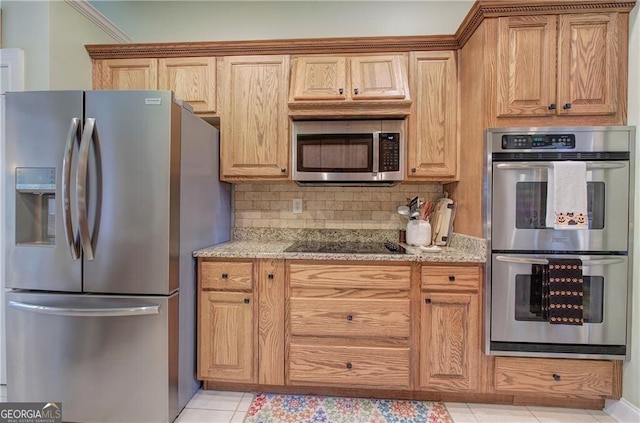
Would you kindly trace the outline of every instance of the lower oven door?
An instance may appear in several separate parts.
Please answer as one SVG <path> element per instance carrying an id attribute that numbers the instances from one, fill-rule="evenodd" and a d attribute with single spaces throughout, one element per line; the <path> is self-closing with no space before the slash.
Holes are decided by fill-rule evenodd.
<path id="1" fill-rule="evenodd" d="M 618 356 L 626 354 L 628 273 L 628 256 L 580 255 L 492 254 L 490 288 L 490 352 L 533 352 L 612 355 Z M 550 324 L 542 315 L 542 278 L 537 275 L 539 268 L 549 257 L 581 259 L 583 264 L 583 325 Z"/>

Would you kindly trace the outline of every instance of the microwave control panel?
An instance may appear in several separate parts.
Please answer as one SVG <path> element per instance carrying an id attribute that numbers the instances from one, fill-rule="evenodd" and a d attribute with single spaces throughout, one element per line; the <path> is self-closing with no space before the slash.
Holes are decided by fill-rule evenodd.
<path id="1" fill-rule="evenodd" d="M 502 135 L 502 148 L 505 149 L 575 149 L 575 134 L 524 134 L 522 135 Z"/>
<path id="2" fill-rule="evenodd" d="M 399 162 L 400 150 L 399 141 L 400 137 L 398 133 L 381 133 L 379 141 L 379 172 L 399 171 L 399 167 L 400 161 Z"/>

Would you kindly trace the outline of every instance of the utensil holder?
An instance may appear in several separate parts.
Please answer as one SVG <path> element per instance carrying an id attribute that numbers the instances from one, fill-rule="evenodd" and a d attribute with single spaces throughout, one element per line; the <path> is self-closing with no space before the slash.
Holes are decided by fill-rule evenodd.
<path id="1" fill-rule="evenodd" d="M 430 245 L 431 241 L 431 226 L 429 222 L 424 220 L 411 220 L 407 223 L 406 234 L 406 243 L 410 245 L 417 246 L 425 246 Z"/>

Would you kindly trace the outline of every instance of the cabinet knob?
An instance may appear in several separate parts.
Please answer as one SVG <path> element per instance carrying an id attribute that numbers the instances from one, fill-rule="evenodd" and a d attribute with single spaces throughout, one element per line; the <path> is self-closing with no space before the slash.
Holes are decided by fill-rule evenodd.
<path id="1" fill-rule="evenodd" d="M 448 278 L 450 282 L 455 282 L 455 278 L 456 279 L 454 275 L 449 275 Z"/>
<path id="2" fill-rule="evenodd" d="M 228 279 L 228 274 L 226 273 L 222 273 L 221 277 L 223 278 L 221 279 Z"/>
<path id="3" fill-rule="evenodd" d="M 342 88 L 341 87 L 338 91 L 340 95 L 344 94 L 344 89 Z"/>
<path id="4" fill-rule="evenodd" d="M 567 103 L 563 105 L 563 109 L 566 110 L 571 109 L 571 105 L 572 107 L 571 103 Z"/>
<path id="5" fill-rule="evenodd" d="M 284 167 L 280 169 L 281 173 L 286 173 L 286 168 Z"/>
<path id="6" fill-rule="evenodd" d="M 348 321 L 352 321 L 353 320 L 353 316 L 351 315 L 347 315 L 346 318 Z"/>
<path id="7" fill-rule="evenodd" d="M 416 173 L 417 169 L 415 168 L 411 168 L 411 172 L 414 173 Z"/>
<path id="8" fill-rule="evenodd" d="M 272 274 L 268 274 L 268 276 L 267 276 L 269 280 L 273 280 L 274 279 L 274 275 Z"/>
<path id="9" fill-rule="evenodd" d="M 430 298 L 426 298 L 428 299 L 425 299 L 425 303 L 427 304 L 431 304 L 432 300 Z"/>
<path id="10" fill-rule="evenodd" d="M 250 299 L 248 298 L 244 298 L 244 302 L 245 304 L 249 304 L 250 303 Z"/>
<path id="11" fill-rule="evenodd" d="M 351 370 L 353 366 L 351 362 L 347 362 L 346 364 L 346 368 L 350 370 L 350 368 Z"/>
<path id="12" fill-rule="evenodd" d="M 552 376 L 555 381 L 559 381 L 561 380 L 561 376 L 557 374 L 554 373 Z"/>
<path id="13" fill-rule="evenodd" d="M 357 95 L 359 94 L 359 89 L 357 88 L 354 89 L 354 94 Z"/>
<path id="14" fill-rule="evenodd" d="M 555 103 L 551 103 L 548 107 L 549 110 L 553 110 L 557 109 L 557 105 Z"/>

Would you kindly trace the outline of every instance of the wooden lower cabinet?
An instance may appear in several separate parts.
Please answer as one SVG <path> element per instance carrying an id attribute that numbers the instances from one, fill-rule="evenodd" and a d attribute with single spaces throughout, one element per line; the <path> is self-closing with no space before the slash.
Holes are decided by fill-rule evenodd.
<path id="1" fill-rule="evenodd" d="M 291 385 L 322 385 L 382 389 L 408 389 L 410 381 L 410 356 L 408 347 L 377 347 L 330 345 L 323 345 L 320 340 L 320 345 L 291 344 L 289 354 L 289 381 Z"/>
<path id="2" fill-rule="evenodd" d="M 282 390 L 290 392 L 430 399 L 602 408 L 605 399 L 621 397 L 622 366 L 621 361 L 489 356 L 482 355 L 482 265 L 361 262 L 266 259 L 199 259 L 198 263 L 199 313 L 197 374 L 208 389 Z"/>
<path id="3" fill-rule="evenodd" d="M 420 388 L 424 390 L 472 392 L 479 390 L 481 351 L 480 343 L 481 331 L 481 308 L 480 304 L 481 266 L 455 266 L 435 265 L 422 267 L 421 276 L 421 322 L 419 355 L 420 359 Z"/>
<path id="4" fill-rule="evenodd" d="M 614 361 L 602 360 L 555 359 L 519 357 L 495 357 L 495 388 L 496 392 L 536 394 L 589 397 L 598 397 L 611 398 L 616 396 L 616 366 Z"/>
<path id="5" fill-rule="evenodd" d="M 410 302 L 411 268 L 409 264 L 364 264 L 294 262 L 288 265 L 289 293 L 287 382 L 291 385 L 315 385 L 352 388 L 393 389 L 410 389 L 410 372 L 411 306 Z"/>
<path id="6" fill-rule="evenodd" d="M 200 295 L 200 318 L 198 375 L 199 379 L 211 379 L 251 383 L 255 381 L 254 360 L 254 325 L 253 294 L 242 292 L 214 292 L 202 291 Z"/>

